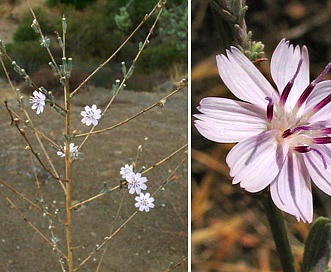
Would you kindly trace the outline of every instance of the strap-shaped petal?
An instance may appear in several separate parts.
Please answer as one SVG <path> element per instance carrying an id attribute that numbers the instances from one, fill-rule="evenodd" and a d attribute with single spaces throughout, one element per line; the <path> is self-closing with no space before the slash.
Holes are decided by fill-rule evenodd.
<path id="1" fill-rule="evenodd" d="M 249 59 L 238 49 L 234 47 L 231 47 L 231 51 L 227 50 L 227 57 L 223 55 L 217 55 L 216 58 L 219 75 L 225 84 L 236 97 L 242 100 L 256 105 L 262 109 L 266 108 L 267 104 L 266 97 L 278 97 L 278 93 L 274 89 L 268 81 Z"/>
<path id="2" fill-rule="evenodd" d="M 279 174 L 271 184 L 270 187 L 270 191 L 272 199 L 278 208 L 296 217 L 298 221 L 302 220 L 304 222 L 312 222 L 313 214 L 313 206 L 310 176 L 303 160 L 303 154 L 294 152 L 290 152 L 286 159 L 285 163 Z"/>
<path id="3" fill-rule="evenodd" d="M 235 184 L 240 182 L 241 187 L 250 192 L 257 192 L 262 190 L 270 184 L 278 174 L 284 163 L 287 151 L 283 146 L 277 143 L 276 138 L 279 136 L 277 131 L 268 131 L 242 141 L 232 148 L 227 157 L 226 161 L 231 170 L 230 175 L 234 177 L 233 182 Z"/>
<path id="4" fill-rule="evenodd" d="M 202 135 L 208 139 L 216 142 L 229 143 L 234 143 L 261 133 L 267 129 L 266 112 L 251 104 L 224 98 L 209 97 L 201 100 L 198 110 L 203 114 L 196 114 L 195 126 Z"/>
<path id="5" fill-rule="evenodd" d="M 293 77 L 297 70 L 300 59 L 302 58 L 303 62 L 298 74 L 295 80 L 287 100 L 285 107 L 292 110 L 295 104 L 302 93 L 309 84 L 310 83 L 309 70 L 309 57 L 307 48 L 304 45 L 301 51 L 299 46 L 293 47 L 289 42 L 284 39 L 282 39 L 274 51 L 271 59 L 270 66 L 271 75 L 278 89 L 281 94 L 287 84 Z"/>

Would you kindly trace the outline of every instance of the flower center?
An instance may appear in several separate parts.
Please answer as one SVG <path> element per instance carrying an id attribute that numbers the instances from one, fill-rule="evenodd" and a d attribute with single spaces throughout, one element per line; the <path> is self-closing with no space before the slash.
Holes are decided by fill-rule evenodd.
<path id="1" fill-rule="evenodd" d="M 266 116 L 269 123 L 269 129 L 273 130 L 274 129 L 279 130 L 280 134 L 277 140 L 279 143 L 288 145 L 291 151 L 302 153 L 306 153 L 312 151 L 317 153 L 322 158 L 325 170 L 327 166 L 322 153 L 316 148 L 318 144 L 327 144 L 331 143 L 331 128 L 326 128 L 322 123 L 316 124 L 310 124 L 309 119 L 311 117 L 325 106 L 331 101 L 331 94 L 324 98 L 314 106 L 312 110 L 305 114 L 299 113 L 300 108 L 302 107 L 317 84 L 325 75 L 331 67 L 331 63 L 329 63 L 318 77 L 309 84 L 298 99 L 295 105 L 291 110 L 285 109 L 285 105 L 288 99 L 290 92 L 299 73 L 304 59 L 300 59 L 298 65 L 297 69 L 294 75 L 286 85 L 279 99 L 278 103 L 274 103 L 273 99 L 269 97 L 265 97 L 268 102 Z"/>

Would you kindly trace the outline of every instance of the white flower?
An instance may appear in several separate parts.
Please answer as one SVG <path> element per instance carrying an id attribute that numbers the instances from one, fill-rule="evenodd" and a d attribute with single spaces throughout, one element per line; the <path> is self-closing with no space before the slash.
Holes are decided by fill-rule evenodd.
<path id="1" fill-rule="evenodd" d="M 195 126 L 204 137 L 213 141 L 223 143 L 238 143 L 228 154 L 226 161 L 230 168 L 230 174 L 233 178 L 233 184 L 238 184 L 247 191 L 254 193 L 262 190 L 269 186 L 271 197 L 278 208 L 296 217 L 298 221 L 312 222 L 313 217 L 312 182 L 326 194 L 331 195 L 331 94 L 331 80 L 321 81 L 331 67 L 330 62 L 321 74 L 311 83 L 309 77 L 309 59 L 307 47 L 292 46 L 284 38 L 278 45 L 272 56 L 270 64 L 271 75 L 277 87 L 276 91 L 260 72 L 244 54 L 234 47 L 227 51 L 227 55 L 220 55 L 216 57 L 219 74 L 223 81 L 230 90 L 240 101 L 223 98 L 212 97 L 203 99 L 198 108 L 201 113 L 196 115 Z"/>
<path id="2" fill-rule="evenodd" d="M 101 110 L 99 109 L 97 109 L 96 105 L 93 104 L 92 107 L 86 106 L 84 107 L 85 111 L 81 111 L 81 115 L 83 116 L 82 123 L 88 126 L 90 126 L 92 123 L 95 127 L 98 123 L 98 121 L 101 117 Z"/>
<path id="3" fill-rule="evenodd" d="M 121 167 L 120 173 L 122 176 L 122 178 L 126 180 L 128 175 L 130 175 L 133 171 L 133 166 L 131 165 L 125 164 L 125 166 L 123 167 Z"/>
<path id="4" fill-rule="evenodd" d="M 147 178 L 145 177 L 141 177 L 141 173 L 136 173 L 132 172 L 126 176 L 126 180 L 128 181 L 128 185 L 129 193 L 132 194 L 136 193 L 139 194 L 141 193 L 141 190 L 146 190 L 147 188 L 146 184 L 143 183 L 147 182 Z"/>
<path id="5" fill-rule="evenodd" d="M 38 114 L 38 115 L 43 112 L 44 109 L 46 96 L 42 92 L 38 91 L 35 90 L 33 93 L 33 97 L 30 98 L 30 103 L 32 103 L 32 109 L 37 109 L 36 114 Z"/>
<path id="6" fill-rule="evenodd" d="M 154 208 L 154 203 L 153 205 L 154 199 L 153 197 L 150 197 L 150 193 L 145 193 L 147 194 L 140 193 L 140 195 L 135 197 L 135 199 L 137 202 L 135 203 L 135 207 L 139 208 L 139 211 L 144 211 L 149 212 L 150 208 Z"/>
<path id="7" fill-rule="evenodd" d="M 79 146 L 75 146 L 74 143 L 70 143 L 70 159 L 75 159 L 79 156 L 78 147 Z M 65 157 L 66 145 L 65 143 L 63 148 L 64 152 L 63 152 L 60 150 L 57 151 L 57 155 L 63 157 Z"/>

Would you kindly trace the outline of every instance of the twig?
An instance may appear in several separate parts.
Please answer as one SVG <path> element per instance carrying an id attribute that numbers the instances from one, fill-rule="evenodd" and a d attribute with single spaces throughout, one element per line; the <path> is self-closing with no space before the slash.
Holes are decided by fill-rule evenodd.
<path id="1" fill-rule="evenodd" d="M 110 236 L 113 231 L 115 227 L 115 223 L 116 223 L 119 217 L 120 212 L 124 201 L 124 195 L 126 194 L 122 194 L 121 202 L 120 203 L 117 210 L 115 218 L 113 221 L 112 225 L 110 229 L 109 236 Z M 107 247 L 105 247 L 103 251 L 100 259 L 96 270 L 95 272 L 98 272 L 100 268 L 102 262 L 107 250 Z"/>
<path id="2" fill-rule="evenodd" d="M 155 164 L 142 172 L 143 175 L 156 167 L 160 165 L 174 156 L 180 152 L 188 146 L 188 144 L 186 144 L 174 152 L 164 159 Z M 71 210 L 76 209 L 80 206 L 88 203 L 94 200 L 107 194 L 107 192 L 103 192 L 85 200 L 78 203 L 70 207 Z M 119 189 L 120 186 L 118 185 L 114 187 L 108 190 L 111 192 L 117 189 Z"/>
<path id="3" fill-rule="evenodd" d="M 33 154 L 44 169 L 45 171 L 51 175 L 54 179 L 59 180 L 60 180 L 60 178 L 54 174 L 51 170 L 49 170 L 40 158 L 38 154 L 34 149 L 32 145 L 26 135 L 25 131 L 19 127 L 19 124 L 15 120 L 10 109 L 9 110 L 8 102 L 6 101 L 4 101 L 4 103 L 9 114 L 11 118 L 11 122 L 13 126 L 14 124 L 20 134 L 24 139 L 28 146 L 28 148 Z"/>
<path id="4" fill-rule="evenodd" d="M 102 133 L 108 131 L 109 131 L 126 123 L 136 118 L 141 115 L 154 108 L 161 105 L 161 102 L 159 101 L 165 100 L 169 98 L 184 88 L 188 84 L 184 85 L 186 84 L 182 85 L 180 85 L 176 90 L 171 93 L 167 95 L 150 106 L 144 109 L 138 113 L 110 127 L 104 129 L 96 130 L 92 132 L 85 133 L 79 134 L 76 135 L 75 138 L 84 137 L 91 135 Z"/>
<path id="5" fill-rule="evenodd" d="M 158 8 L 160 9 L 158 14 L 147 35 L 141 47 L 140 47 L 136 56 L 132 62 L 131 66 L 130 66 L 129 70 L 124 77 L 116 92 L 111 99 L 105 108 L 102 114 L 103 115 L 106 113 L 117 95 L 123 87 L 126 80 L 132 73 L 135 66 L 136 61 L 137 61 L 145 47 L 149 41 L 149 37 L 150 37 L 153 31 L 155 26 L 159 19 L 165 6 L 166 0 L 160 0 L 154 7 L 152 11 L 148 14 L 146 15 L 144 20 L 141 22 L 144 23 L 146 18 L 150 17 Z M 90 135 L 88 134 L 87 134 L 81 144 L 80 143 L 79 149 L 83 148 L 82 147 L 88 139 Z M 95 131 L 94 130 L 95 126 L 93 126 L 90 131 L 91 132 Z"/>
<path id="6" fill-rule="evenodd" d="M 29 226 L 40 236 L 43 240 L 60 254 L 60 256 L 66 259 L 67 259 L 67 256 L 60 250 L 50 241 L 48 239 L 42 232 L 31 223 L 17 207 L 9 198 L 9 197 L 0 190 L 0 192 L 5 199 L 9 202 L 11 206 L 15 208 L 19 214 L 27 224 Z"/>
<path id="7" fill-rule="evenodd" d="M 46 214 L 52 218 L 57 220 L 58 218 L 56 217 L 52 214 L 48 212 L 48 211 L 37 205 L 28 198 L 25 196 L 20 192 L 13 188 L 8 184 L 2 180 L 0 178 L 0 183 L 13 192 L 21 198 L 28 203 L 33 207 Z M 63 221 L 62 223 L 64 223 Z"/>
<path id="8" fill-rule="evenodd" d="M 18 98 L 17 100 L 20 108 L 29 122 L 32 127 L 33 125 L 33 123 L 30 117 L 27 112 L 22 105 L 21 102 L 20 98 L 16 92 L 11 80 L 9 76 L 9 74 L 5 66 L 2 58 L 0 54 L 0 61 L 4 71 L 7 79 L 10 85 L 12 90 L 17 97 Z M 44 147 L 43 143 L 42 143 L 38 134 L 34 133 L 35 136 L 45 156 L 47 161 L 52 169 L 57 180 L 59 181 L 60 185 L 64 191 L 65 193 L 65 189 L 64 186 L 61 181 L 55 167 L 52 162 L 45 148 Z M 5 106 L 8 107 L 8 106 L 9 105 Z"/>
<path id="9" fill-rule="evenodd" d="M 185 257 L 179 261 L 175 264 L 170 265 L 169 268 L 164 272 L 168 272 L 172 271 L 181 265 L 187 260 L 187 256 Z"/>
<path id="10" fill-rule="evenodd" d="M 138 212 L 136 210 L 132 215 L 113 232 L 109 237 L 105 237 L 103 243 L 100 245 L 84 259 L 74 270 L 75 271 L 76 271 L 82 266 L 97 252 L 105 245 L 116 235 L 120 232 L 119 231 L 123 229 L 125 225 L 129 223 L 134 217 Z"/>
<path id="11" fill-rule="evenodd" d="M 70 209 L 73 210 L 78 208 L 78 207 L 88 203 L 100 197 L 117 189 L 119 189 L 120 186 L 118 185 L 110 189 L 108 190 L 110 191 L 106 192 L 100 193 L 90 198 L 78 203 L 74 205 L 72 205 Z"/>
<path id="12" fill-rule="evenodd" d="M 13 114 L 14 116 L 15 114 L 15 119 L 17 119 L 24 125 L 31 129 L 34 133 L 38 134 L 42 137 L 52 145 L 57 148 L 60 149 L 61 149 L 61 146 L 60 146 L 48 137 L 43 133 L 35 128 L 30 124 L 30 122 L 25 121 L 13 110 L 8 106 L 8 107 Z M 4 101 L 0 101 L 4 104 L 6 103 Z"/>
<path id="13" fill-rule="evenodd" d="M 167 157 L 163 159 L 157 163 L 145 170 L 140 174 L 144 174 L 150 171 L 156 167 L 160 165 L 174 156 L 183 150 L 189 145 L 187 144 L 185 144 L 185 145 L 178 149 Z"/>
<path id="14" fill-rule="evenodd" d="M 160 1 L 157 5 L 156 4 L 150 13 L 145 15 L 145 16 L 138 26 L 135 29 L 121 45 L 113 54 L 96 69 L 74 90 L 70 95 L 72 97 L 91 79 L 94 75 L 110 61 L 114 58 L 117 54 L 125 45 L 144 24 L 152 15 L 158 7 L 159 3 L 163 1 Z"/>

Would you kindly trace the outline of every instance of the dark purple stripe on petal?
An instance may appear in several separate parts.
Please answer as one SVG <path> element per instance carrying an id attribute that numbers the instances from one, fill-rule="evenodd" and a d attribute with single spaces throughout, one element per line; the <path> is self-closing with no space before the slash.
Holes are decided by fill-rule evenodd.
<path id="1" fill-rule="evenodd" d="M 322 79 L 327 73 L 330 70 L 331 66 L 331 61 L 325 68 L 319 76 L 309 84 L 298 100 L 296 105 L 299 109 L 301 106 L 306 100 L 312 91 L 315 87 L 317 83 L 321 81 Z M 324 99 L 314 107 L 314 109 L 321 103 L 322 103 L 319 109 L 317 109 L 317 111 L 324 106 L 331 101 L 326 102 L 325 100 L 325 103 L 327 103 L 323 105 L 322 101 L 326 99 L 326 98 Z"/>
<path id="2" fill-rule="evenodd" d="M 325 159 L 323 155 L 320 151 L 315 148 L 314 148 L 307 146 L 298 146 L 294 148 L 294 150 L 300 153 L 306 153 L 312 151 L 316 152 L 320 157 L 321 158 L 323 163 L 324 169 L 327 169 L 327 164 Z"/>
<path id="3" fill-rule="evenodd" d="M 318 138 L 313 138 L 314 143 L 319 144 L 326 144 L 331 143 L 331 137 L 316 137 Z"/>
<path id="4" fill-rule="evenodd" d="M 283 91 L 280 98 L 280 105 L 284 106 L 290 92 L 294 83 L 294 81 L 298 74 L 302 65 L 303 61 L 302 57 L 299 61 L 297 69 L 292 79 L 288 82 Z"/>
<path id="5" fill-rule="evenodd" d="M 315 112 L 315 113 L 319 111 L 321 109 L 331 101 L 331 94 L 330 94 L 327 96 L 319 102 L 319 103 L 315 105 L 313 109 Z"/>
<path id="6" fill-rule="evenodd" d="M 274 104 L 272 98 L 268 97 L 264 98 L 269 102 L 267 106 L 267 119 L 269 123 L 273 118 L 273 110 Z"/>

